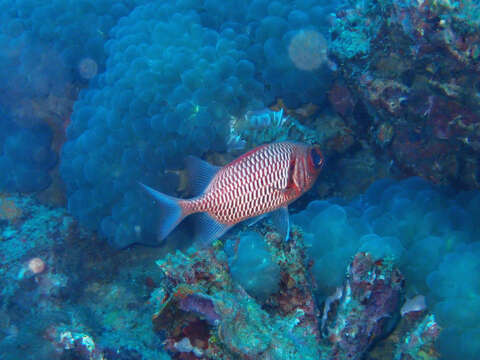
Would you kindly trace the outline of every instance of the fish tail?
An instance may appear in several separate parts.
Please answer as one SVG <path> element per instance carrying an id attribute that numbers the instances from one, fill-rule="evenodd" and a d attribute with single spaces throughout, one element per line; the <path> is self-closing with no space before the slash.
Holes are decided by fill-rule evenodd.
<path id="1" fill-rule="evenodd" d="M 157 235 L 159 241 L 164 240 L 188 214 L 184 206 L 185 202 L 184 200 L 167 195 L 156 190 L 146 185 L 139 183 L 156 201 L 161 214 L 158 224 L 158 231 Z"/>

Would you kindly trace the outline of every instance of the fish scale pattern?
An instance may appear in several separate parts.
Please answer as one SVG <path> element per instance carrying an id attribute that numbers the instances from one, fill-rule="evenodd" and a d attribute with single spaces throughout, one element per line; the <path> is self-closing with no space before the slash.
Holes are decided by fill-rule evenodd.
<path id="1" fill-rule="evenodd" d="M 290 195 L 280 190 L 286 188 L 291 160 L 296 152 L 296 147 L 288 143 L 280 143 L 262 147 L 256 151 L 241 157 L 225 168 L 213 179 L 204 200 L 205 204 L 203 207 L 216 219 L 222 223 L 232 225 L 250 217 L 260 215 L 278 208 L 294 198 Z"/>

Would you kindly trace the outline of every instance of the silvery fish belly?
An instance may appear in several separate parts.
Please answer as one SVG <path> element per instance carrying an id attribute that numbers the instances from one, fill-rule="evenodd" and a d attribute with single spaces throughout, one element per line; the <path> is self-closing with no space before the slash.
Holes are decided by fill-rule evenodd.
<path id="1" fill-rule="evenodd" d="M 292 142 L 279 142 L 260 146 L 248 152 L 221 168 L 215 167 L 199 159 L 190 158 L 188 162 L 189 178 L 200 193 L 192 199 L 177 199 L 161 193 L 145 185 L 141 184 L 157 201 L 163 210 L 158 232 L 161 241 L 187 216 L 194 213 L 202 213 L 198 218 L 197 237 L 207 244 L 218 238 L 230 228 L 241 221 L 252 218 L 254 222 L 266 214 L 272 213 L 274 222 L 287 241 L 289 234 L 289 227 L 287 206 L 312 187 L 324 163 L 323 155 L 318 147 Z"/>

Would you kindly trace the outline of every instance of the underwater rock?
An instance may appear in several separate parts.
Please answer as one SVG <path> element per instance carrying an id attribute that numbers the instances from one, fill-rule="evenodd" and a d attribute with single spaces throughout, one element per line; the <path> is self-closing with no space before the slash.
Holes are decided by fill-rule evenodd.
<path id="1" fill-rule="evenodd" d="M 60 328 L 49 328 L 46 334 L 46 338 L 52 342 L 61 359 L 92 360 L 101 360 L 105 359 L 102 352 L 95 343 L 94 339 L 87 333 Z"/>
<path id="2" fill-rule="evenodd" d="M 178 250 L 174 254 L 169 254 L 163 259 L 158 260 L 157 264 L 169 281 L 172 287 L 182 284 L 194 285 L 203 287 L 209 292 L 228 287 L 231 287 L 231 280 L 226 268 L 226 259 L 215 255 L 211 249 L 207 250 L 196 251 L 191 247 L 186 254 Z"/>
<path id="3" fill-rule="evenodd" d="M 174 358 L 189 358 L 184 354 L 211 359 L 239 357 L 245 359 L 292 359 L 296 358 L 313 359 L 319 357 L 319 350 L 317 344 L 319 339 L 317 309 L 307 277 L 308 273 L 305 263 L 304 249 L 298 232 L 294 231 L 287 247 L 276 232 L 268 232 L 262 237 L 281 273 L 278 289 L 267 298 L 260 298 L 264 306 L 245 291 L 238 282 L 232 280 L 226 255 L 222 250 L 204 249 L 196 252 L 190 251 L 188 255 L 178 252 L 157 262 L 169 281 L 163 294 L 163 302 L 153 319 L 154 330 L 166 336 L 166 349 L 174 354 Z M 241 242 L 242 234 L 237 240 Z M 234 249 L 235 236 L 232 244 Z"/>
<path id="4" fill-rule="evenodd" d="M 375 348 L 369 355 L 368 360 L 376 360 L 384 359 L 387 353 L 393 360 L 431 360 L 438 359 L 440 356 L 435 347 L 435 343 L 438 339 L 441 329 L 436 320 L 434 314 L 429 313 L 425 305 L 425 298 L 418 294 L 416 297 L 407 300 L 402 307 L 401 312 L 402 317 L 395 329 L 389 337 Z"/>
<path id="5" fill-rule="evenodd" d="M 439 355 L 434 346 L 440 332 L 440 327 L 436 322 L 433 314 L 426 314 L 425 316 L 415 319 L 415 317 L 406 320 L 407 324 L 406 326 L 409 330 L 404 333 L 401 339 L 397 344 L 397 348 L 394 354 L 394 360 L 401 359 L 425 359 L 423 360 L 437 359 Z"/>
<path id="6" fill-rule="evenodd" d="M 302 325 L 304 314 L 299 308 L 293 316 L 282 317 L 271 316 L 264 310 L 247 294 L 240 288 L 236 288 L 229 291 L 220 291 L 211 296 L 203 293 L 201 289 L 185 286 L 179 286 L 153 318 L 154 329 L 159 332 L 167 333 L 165 344 L 166 349 L 180 358 L 186 353 L 193 353 L 196 357 L 212 359 L 239 357 L 243 359 L 284 359 L 303 358 L 312 359 L 318 356 L 315 337 L 310 329 Z M 309 345 L 302 348 L 302 344 Z"/>
<path id="7" fill-rule="evenodd" d="M 12 301 L 19 296 L 21 298 L 32 303 L 40 298 L 60 296 L 70 277 L 57 257 L 63 245 L 72 241 L 85 239 L 87 235 L 77 228 L 74 220 L 65 210 L 46 207 L 41 205 L 33 197 L 23 197 L 0 193 L 0 267 L 2 294 L 0 305 L 4 302 Z M 29 292 L 29 296 L 20 295 L 25 291 Z M 28 303 L 21 306 L 29 307 Z"/>
<path id="8" fill-rule="evenodd" d="M 385 260 L 376 261 L 367 253 L 358 253 L 348 268 L 344 286 L 336 292 L 334 297 L 327 300 L 322 319 L 321 330 L 328 347 L 327 358 L 332 360 L 361 359 L 372 344 L 388 334 L 393 328 L 398 318 L 398 312 L 400 307 L 404 280 L 400 272 L 391 261 Z"/>
<path id="9" fill-rule="evenodd" d="M 389 0 L 379 2 L 369 0 L 359 4 L 355 1 L 348 1 L 350 7 L 337 12 L 331 28 L 331 55 L 338 64 L 338 73 L 345 88 L 335 85 L 330 92 L 330 101 L 335 109 L 346 121 L 361 141 L 382 150 L 403 173 L 421 176 L 436 183 L 452 185 L 470 189 L 480 187 L 480 176 L 478 159 L 480 152 L 480 97 L 479 93 L 480 55 L 478 24 L 479 3 L 468 1 L 458 7 L 446 1 L 425 1 Z M 367 116 L 356 116 L 356 108 L 364 108 Z"/>
<path id="10" fill-rule="evenodd" d="M 318 316 L 319 312 L 313 294 L 313 288 L 310 280 L 310 264 L 308 260 L 302 234 L 299 228 L 293 226 L 291 233 L 291 238 L 287 246 L 283 246 L 283 240 L 279 234 L 275 232 L 269 232 L 265 234 L 264 238 L 274 256 L 281 268 L 280 287 L 279 291 L 269 298 L 264 306 L 283 316 L 293 316 L 300 311 L 303 315 L 302 321 L 303 327 L 311 329 L 311 333 L 316 339 L 320 339 Z"/>
<path id="11" fill-rule="evenodd" d="M 104 359 L 109 360 L 143 360 L 142 356 L 138 351 L 130 349 L 123 347 L 118 348 L 120 349 L 105 349 L 104 352 Z"/>
<path id="12" fill-rule="evenodd" d="M 328 98 L 333 107 L 335 111 L 343 117 L 351 115 L 353 112 L 354 106 L 356 102 L 352 95 L 347 86 L 343 85 L 344 84 L 335 83 L 330 90 Z"/>

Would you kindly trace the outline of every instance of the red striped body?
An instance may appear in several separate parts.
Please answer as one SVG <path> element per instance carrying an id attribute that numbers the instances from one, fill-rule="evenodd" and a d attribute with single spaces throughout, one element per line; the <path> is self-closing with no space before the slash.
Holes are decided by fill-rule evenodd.
<path id="1" fill-rule="evenodd" d="M 211 181 L 202 195 L 190 200 L 182 200 L 181 206 L 185 215 L 198 212 L 205 212 L 221 224 L 234 225 L 245 219 L 264 214 L 286 206 L 311 188 L 317 177 L 323 162 L 320 151 L 316 148 L 301 144 L 289 142 L 283 142 L 264 145 L 254 149 L 221 168 Z M 316 163 L 312 159 L 311 151 L 316 151 L 319 157 L 315 157 Z"/>

